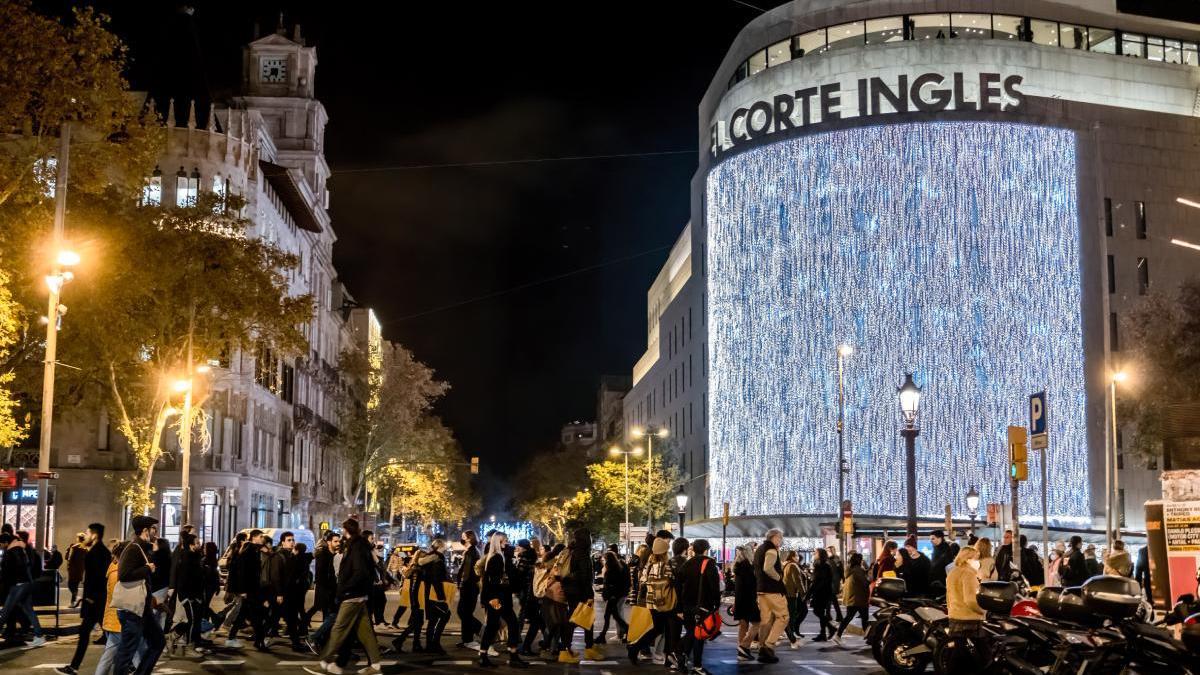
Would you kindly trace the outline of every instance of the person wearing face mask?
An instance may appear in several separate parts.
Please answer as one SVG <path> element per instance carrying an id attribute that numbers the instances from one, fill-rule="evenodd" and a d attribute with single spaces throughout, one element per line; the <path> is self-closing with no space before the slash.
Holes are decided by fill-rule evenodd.
<path id="1" fill-rule="evenodd" d="M 951 635 L 968 636 L 976 635 L 985 616 L 984 610 L 979 606 L 976 596 L 981 586 L 978 577 L 979 562 L 977 549 L 971 545 L 961 549 L 954 561 L 954 566 L 947 576 L 947 603 L 950 622 L 949 629 Z"/>

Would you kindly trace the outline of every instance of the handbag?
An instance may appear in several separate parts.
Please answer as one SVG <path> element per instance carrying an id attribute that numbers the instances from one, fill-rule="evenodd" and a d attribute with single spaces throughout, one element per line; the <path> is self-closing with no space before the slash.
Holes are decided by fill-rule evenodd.
<path id="1" fill-rule="evenodd" d="M 587 630 L 591 629 L 595 620 L 595 611 L 593 601 L 579 603 L 570 618 L 570 622 Z"/>
<path id="2" fill-rule="evenodd" d="M 722 623 L 718 610 L 708 610 L 703 608 L 704 575 L 709 559 L 705 558 L 701 563 L 700 578 L 700 593 L 697 600 L 696 619 L 693 634 L 697 640 L 708 641 L 713 640 L 720 635 Z"/>
<path id="3" fill-rule="evenodd" d="M 127 611 L 141 616 L 145 610 L 147 595 L 147 586 L 144 580 L 128 582 L 119 581 L 114 585 L 110 606 L 115 609 Z M 144 549 L 134 541 L 131 545 L 137 546 L 138 550 L 143 553 L 144 561 L 148 563 Z"/>

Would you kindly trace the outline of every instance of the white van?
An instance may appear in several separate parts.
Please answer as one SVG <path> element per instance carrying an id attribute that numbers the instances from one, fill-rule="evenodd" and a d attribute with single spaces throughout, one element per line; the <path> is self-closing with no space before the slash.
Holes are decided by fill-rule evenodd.
<path id="1" fill-rule="evenodd" d="M 306 551 L 311 555 L 315 553 L 316 544 L 314 531 L 307 529 L 265 528 L 245 528 L 239 531 L 249 537 L 250 532 L 256 529 L 260 529 L 264 536 L 271 538 L 273 546 L 278 547 L 280 535 L 286 532 L 291 532 L 294 537 L 296 544 L 305 543 Z M 227 547 L 218 562 L 218 569 L 222 582 L 227 577 L 228 571 L 227 567 L 229 551 Z"/>

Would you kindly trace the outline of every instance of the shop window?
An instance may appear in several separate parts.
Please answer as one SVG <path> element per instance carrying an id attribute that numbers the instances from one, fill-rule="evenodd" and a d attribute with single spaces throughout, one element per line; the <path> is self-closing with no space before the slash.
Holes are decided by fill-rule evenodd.
<path id="1" fill-rule="evenodd" d="M 1183 63 L 1183 56 L 1182 43 L 1177 40 L 1168 40 L 1164 40 L 1164 61 L 1168 63 L 1179 64 Z"/>
<path id="2" fill-rule="evenodd" d="M 1144 201 L 1137 201 L 1135 204 L 1136 226 L 1136 239 L 1147 239 L 1147 228 L 1145 206 Z"/>
<path id="3" fill-rule="evenodd" d="M 864 22 L 853 22 L 830 27 L 828 30 L 828 48 L 831 50 L 863 46 L 865 37 L 865 26 Z"/>
<path id="4" fill-rule="evenodd" d="M 1161 62 L 1165 60 L 1165 43 L 1162 38 L 1148 37 L 1146 47 L 1146 59 Z"/>
<path id="5" fill-rule="evenodd" d="M 1092 27 L 1088 28 L 1088 43 L 1090 51 L 1109 54 L 1115 54 L 1117 45 L 1116 34 L 1114 30 Z"/>
<path id="6" fill-rule="evenodd" d="M 1047 46 L 1059 46 L 1059 35 L 1057 22 L 1038 20 L 1030 20 L 1029 24 L 1031 33 L 1032 41 L 1037 44 Z"/>
<path id="7" fill-rule="evenodd" d="M 1143 257 L 1138 257 L 1137 261 L 1138 271 L 1138 291 L 1139 295 L 1146 295 L 1149 290 L 1150 281 L 1149 277 L 1148 262 L 1147 258 Z"/>
<path id="8" fill-rule="evenodd" d="M 793 41 L 793 58 L 798 58 L 804 56 L 808 56 L 822 53 L 827 50 L 826 37 L 826 31 L 823 29 L 812 31 L 795 37 Z"/>
<path id="9" fill-rule="evenodd" d="M 870 44 L 876 44 L 899 41 L 903 41 L 903 21 L 901 17 L 889 17 L 891 18 L 875 19 L 866 21 L 866 34 L 865 43 Z"/>
<path id="10" fill-rule="evenodd" d="M 161 204 L 162 190 L 162 171 L 156 166 L 151 176 L 147 178 L 143 188 L 143 192 L 142 205 L 156 206 Z"/>
<path id="11" fill-rule="evenodd" d="M 768 67 L 773 67 L 787 62 L 791 60 L 792 56 L 791 57 L 790 39 L 770 45 L 767 50 L 767 63 Z"/>
<path id="12" fill-rule="evenodd" d="M 990 39 L 992 35 L 991 22 L 991 16 L 987 14 L 967 14 L 960 13 L 951 15 L 952 26 L 951 37 L 963 39 Z"/>
<path id="13" fill-rule="evenodd" d="M 1024 21 L 1022 17 L 1007 15 L 994 15 L 992 18 L 993 36 L 995 39 L 1018 40 L 1024 33 L 1023 25 Z"/>
<path id="14" fill-rule="evenodd" d="M 748 61 L 748 74 L 752 77 L 766 68 L 767 63 L 766 50 L 761 50 L 750 57 Z"/>
<path id="15" fill-rule="evenodd" d="M 914 15 L 909 18 L 910 24 L 910 36 L 912 40 L 935 39 L 944 39 L 949 37 L 950 31 L 950 14 L 924 14 L 922 15 Z"/>
<path id="16" fill-rule="evenodd" d="M 1087 36 L 1088 28 L 1083 26 L 1068 24 L 1059 24 L 1059 42 L 1060 46 L 1070 49 L 1083 50 L 1087 48 L 1088 42 Z"/>
<path id="17" fill-rule="evenodd" d="M 181 165 L 176 175 L 176 205 L 179 207 L 188 207 L 194 205 L 198 196 L 200 176 L 198 170 L 194 170 L 190 176 Z"/>
<path id="18" fill-rule="evenodd" d="M 1126 56 L 1145 58 L 1146 54 L 1146 43 L 1145 36 L 1137 34 L 1123 32 L 1121 36 L 1121 53 Z"/>

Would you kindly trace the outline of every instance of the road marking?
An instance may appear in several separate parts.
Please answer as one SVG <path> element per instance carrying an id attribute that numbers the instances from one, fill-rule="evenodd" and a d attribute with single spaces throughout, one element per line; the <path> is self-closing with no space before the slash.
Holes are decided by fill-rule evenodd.
<path id="1" fill-rule="evenodd" d="M 580 660 L 579 665 L 616 665 L 619 663 L 614 660 L 600 660 L 596 661 L 588 660 Z"/>
<path id="2" fill-rule="evenodd" d="M 454 665 L 469 665 L 473 662 L 469 660 L 456 660 L 452 661 L 435 661 L 431 664 L 437 666 Z"/>
<path id="3" fill-rule="evenodd" d="M 826 660 L 793 660 L 792 663 L 799 665 L 832 665 L 832 661 Z"/>
<path id="4" fill-rule="evenodd" d="M 301 666 L 314 665 L 318 665 L 321 663 L 318 661 L 279 661 L 276 666 Z"/>
<path id="5" fill-rule="evenodd" d="M 207 660 L 200 663 L 201 667 L 208 666 L 212 667 L 231 666 L 239 666 L 245 664 L 245 659 L 241 660 Z"/>
<path id="6" fill-rule="evenodd" d="M 69 664 L 63 663 L 58 664 L 39 664 L 30 667 L 33 669 L 53 669 L 65 666 Z"/>
<path id="7" fill-rule="evenodd" d="M 830 673 L 820 669 L 814 667 L 810 665 L 805 665 L 804 667 L 809 670 L 819 675 L 830 675 Z"/>

